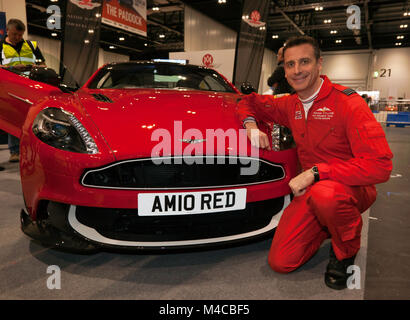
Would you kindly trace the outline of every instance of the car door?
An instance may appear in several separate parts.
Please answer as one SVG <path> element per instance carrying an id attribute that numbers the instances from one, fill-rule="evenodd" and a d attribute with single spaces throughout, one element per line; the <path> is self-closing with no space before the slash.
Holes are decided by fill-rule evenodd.
<path id="1" fill-rule="evenodd" d="M 64 93 L 59 88 L 40 82 L 32 80 L 22 75 L 10 71 L 5 68 L 0 68 L 0 129 L 1 129 L 17 137 L 21 137 L 21 129 L 25 121 L 29 109 L 43 99 L 51 95 L 59 95 Z"/>

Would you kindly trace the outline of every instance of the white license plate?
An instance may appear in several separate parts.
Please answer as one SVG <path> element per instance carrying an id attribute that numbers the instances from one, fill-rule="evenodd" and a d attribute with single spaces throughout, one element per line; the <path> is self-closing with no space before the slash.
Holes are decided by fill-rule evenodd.
<path id="1" fill-rule="evenodd" d="M 157 216 L 176 215 L 199 214 L 228 211 L 241 210 L 245 209 L 246 205 L 246 188 L 241 189 L 227 190 L 202 192 L 168 193 L 142 193 L 138 194 L 138 215 L 143 216 Z"/>

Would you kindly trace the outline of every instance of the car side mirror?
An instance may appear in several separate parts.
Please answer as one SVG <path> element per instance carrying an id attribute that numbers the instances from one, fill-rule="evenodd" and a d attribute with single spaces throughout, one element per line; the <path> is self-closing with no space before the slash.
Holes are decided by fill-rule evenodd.
<path id="1" fill-rule="evenodd" d="M 56 87 L 60 87 L 59 86 L 61 82 L 61 78 L 53 69 L 49 68 L 39 67 L 33 66 L 31 69 L 29 76 L 30 79 L 36 81 L 42 82 Z"/>
<path id="2" fill-rule="evenodd" d="M 251 94 L 252 92 L 256 92 L 255 88 L 253 87 L 251 83 L 247 82 L 243 82 L 245 83 L 242 83 L 241 88 L 241 92 L 244 94 Z"/>

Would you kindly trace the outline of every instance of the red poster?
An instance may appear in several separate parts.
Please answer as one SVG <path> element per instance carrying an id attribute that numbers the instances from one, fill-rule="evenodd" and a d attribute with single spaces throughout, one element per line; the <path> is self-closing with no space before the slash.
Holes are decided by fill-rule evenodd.
<path id="1" fill-rule="evenodd" d="M 144 36 L 147 36 L 147 29 L 146 0 L 104 0 L 103 4 L 102 17 L 102 22 L 105 24 Z"/>

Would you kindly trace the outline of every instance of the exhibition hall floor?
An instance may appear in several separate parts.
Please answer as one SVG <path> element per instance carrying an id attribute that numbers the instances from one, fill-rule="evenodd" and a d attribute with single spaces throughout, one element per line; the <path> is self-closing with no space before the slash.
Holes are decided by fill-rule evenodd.
<path id="1" fill-rule="evenodd" d="M 205 299 L 248 299 L 252 300 L 287 299 L 335 299 L 339 300 L 386 299 L 408 299 L 410 295 L 410 220 L 409 216 L 410 140 L 410 128 L 393 128 L 386 128 L 388 140 L 395 156 L 392 177 L 388 183 L 378 186 L 379 196 L 375 204 L 363 216 L 362 247 L 354 263 L 360 268 L 360 283 L 356 288 L 337 291 L 327 288 L 324 282 L 324 272 L 327 264 L 330 241 L 326 241 L 315 256 L 301 268 L 289 274 L 278 274 L 271 270 L 266 260 L 271 240 L 269 239 L 234 247 L 197 251 L 154 254 L 125 254 L 102 252 L 91 255 L 82 255 L 67 253 L 43 247 L 25 236 L 20 230 L 19 213 L 23 205 L 18 164 L 9 164 L 7 145 L 0 145 L 0 165 L 7 169 L 0 172 L 0 299 L 150 299 L 157 300 L 168 299 L 198 300 Z M 61 269 L 61 289 L 50 289 L 51 265 Z"/>

